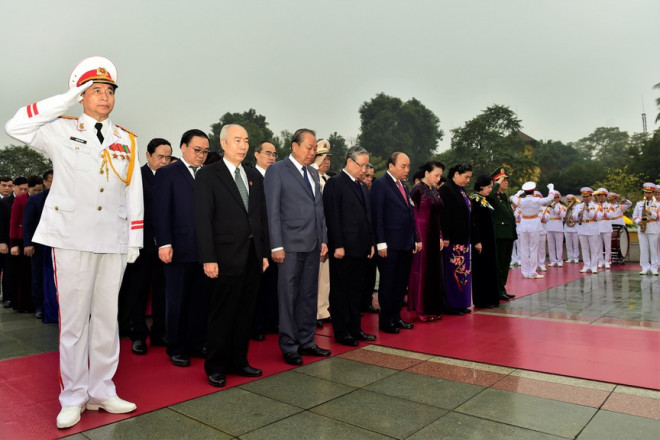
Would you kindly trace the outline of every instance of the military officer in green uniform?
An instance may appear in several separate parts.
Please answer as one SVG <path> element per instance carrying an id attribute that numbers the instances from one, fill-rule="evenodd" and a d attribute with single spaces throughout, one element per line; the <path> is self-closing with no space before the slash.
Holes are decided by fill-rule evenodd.
<path id="1" fill-rule="evenodd" d="M 487 199 L 494 209 L 493 214 L 493 220 L 496 240 L 499 290 L 500 299 L 508 300 L 516 296 L 507 294 L 505 287 L 507 280 L 510 266 L 513 247 L 513 243 L 517 238 L 515 217 L 508 197 L 505 192 L 508 188 L 509 183 L 507 174 L 504 167 L 500 167 L 491 174 L 494 183 L 493 189 Z"/>

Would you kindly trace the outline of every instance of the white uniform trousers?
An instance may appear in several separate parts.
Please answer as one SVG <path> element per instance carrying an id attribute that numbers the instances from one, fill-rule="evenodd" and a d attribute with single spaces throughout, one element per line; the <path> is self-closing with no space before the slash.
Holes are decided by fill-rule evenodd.
<path id="1" fill-rule="evenodd" d="M 658 233 L 646 233 L 638 232 L 640 253 L 640 263 L 642 271 L 646 272 L 655 270 L 656 272 L 658 269 Z"/>
<path id="2" fill-rule="evenodd" d="M 550 263 L 555 264 L 563 264 L 563 245 L 564 233 L 556 231 L 549 231 L 547 234 L 548 250 Z"/>
<path id="3" fill-rule="evenodd" d="M 567 255 L 567 260 L 579 260 L 579 242 L 578 235 L 577 231 L 565 231 L 564 234 L 566 243 Z"/>
<path id="4" fill-rule="evenodd" d="M 546 257 L 546 244 L 547 232 L 543 232 L 545 233 L 539 233 L 539 243 L 537 251 L 538 257 L 538 267 L 541 268 L 545 267 Z"/>
<path id="5" fill-rule="evenodd" d="M 579 235 L 579 239 L 583 262 L 583 269 L 587 270 L 591 270 L 593 273 L 597 272 L 598 256 L 598 251 L 599 247 L 598 245 L 599 235 Z"/>
<path id="6" fill-rule="evenodd" d="M 318 283 L 318 294 L 317 315 L 317 319 L 324 319 L 330 317 L 329 306 L 330 279 L 329 276 L 329 260 L 320 263 Z"/>
<path id="7" fill-rule="evenodd" d="M 598 264 L 601 265 L 607 265 L 611 264 L 611 250 L 612 232 L 600 232 L 599 237 L 599 249 L 598 253 L 599 257 Z"/>
<path id="8" fill-rule="evenodd" d="M 59 399 L 62 406 L 83 406 L 88 400 L 93 403 L 100 403 L 116 395 L 115 385 L 112 380 L 117 369 L 119 357 L 118 308 L 118 294 L 126 264 L 126 254 L 104 254 L 53 248 L 53 261 L 59 308 L 60 337 L 59 342 L 60 368 L 60 383 L 61 391 Z"/>
<path id="9" fill-rule="evenodd" d="M 516 239 L 513 243 L 512 253 L 511 262 L 515 264 L 520 265 L 521 261 L 520 257 L 519 244 L 520 240 Z"/>
<path id="10" fill-rule="evenodd" d="M 521 264 L 521 272 L 524 277 L 529 277 L 535 274 L 538 262 L 539 231 L 523 231 L 519 233 L 518 243 L 519 241 L 519 249 Z"/>

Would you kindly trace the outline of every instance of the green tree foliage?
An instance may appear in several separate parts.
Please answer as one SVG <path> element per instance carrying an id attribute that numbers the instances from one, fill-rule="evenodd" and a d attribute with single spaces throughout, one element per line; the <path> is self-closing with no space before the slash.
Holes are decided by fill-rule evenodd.
<path id="1" fill-rule="evenodd" d="M 594 183 L 593 188 L 594 190 L 600 187 L 606 188 L 610 192 L 614 192 L 620 195 L 619 200 L 627 199 L 633 201 L 633 207 L 631 207 L 629 213 L 634 207 L 634 202 L 641 200 L 642 194 L 642 186 L 645 180 L 643 175 L 631 172 L 627 165 L 621 168 L 608 169 L 603 179 Z"/>
<path id="2" fill-rule="evenodd" d="M 443 136 L 443 132 L 439 127 L 440 122 L 438 117 L 418 100 L 413 98 L 405 102 L 398 98 L 379 93 L 371 100 L 362 104 L 359 110 L 361 122 L 360 134 L 358 138 L 358 144 L 374 155 L 387 159 L 393 151 L 402 151 L 410 157 L 413 167 L 423 163 L 431 158 Z"/>
<path id="3" fill-rule="evenodd" d="M 345 164 L 346 153 L 348 149 L 347 143 L 344 137 L 343 137 L 336 132 L 333 132 L 327 139 L 330 144 L 331 156 L 332 154 L 331 161 L 330 170 L 335 172 L 339 172 L 343 168 Z"/>
<path id="4" fill-rule="evenodd" d="M 268 123 L 265 116 L 258 114 L 254 108 L 242 113 L 226 113 L 220 118 L 218 122 L 211 125 L 212 132 L 209 135 L 210 147 L 211 151 L 221 151 L 219 137 L 220 131 L 224 125 L 231 124 L 238 124 L 244 127 L 248 134 L 250 146 L 250 150 L 247 156 L 249 158 L 253 158 L 254 146 L 263 141 L 270 141 L 274 143 L 274 134 L 268 127 Z"/>
<path id="5" fill-rule="evenodd" d="M 639 159 L 634 161 L 630 166 L 631 170 L 642 175 L 645 180 L 655 182 L 660 178 L 660 129 L 658 129 L 645 141 L 639 145 L 640 152 Z"/>
<path id="6" fill-rule="evenodd" d="M 462 126 L 452 130 L 452 140 L 450 150 L 438 155 L 437 159 L 442 161 L 449 167 L 462 162 L 472 163 L 474 171 L 472 175 L 489 174 L 499 166 L 507 165 L 514 171 L 511 180 L 512 186 L 517 186 L 536 173 L 536 164 L 531 156 L 532 148 L 531 141 L 520 132 L 521 122 L 513 111 L 503 105 L 493 105 Z"/>
<path id="7" fill-rule="evenodd" d="M 293 132 L 286 130 L 281 130 L 280 135 L 274 138 L 274 142 L 278 156 L 278 161 L 287 156 L 291 153 L 291 143 L 293 135 Z"/>
<path id="8" fill-rule="evenodd" d="M 539 186 L 544 187 L 549 183 L 553 183 L 556 189 L 563 194 L 571 193 L 575 194 L 582 186 L 590 185 L 597 179 L 602 178 L 604 172 L 603 167 L 590 159 L 585 158 L 583 154 L 571 145 L 565 144 L 559 141 L 548 140 L 539 142 L 533 152 L 532 157 L 539 165 L 540 171 Z M 581 174 L 575 176 L 576 172 Z"/>
<path id="9" fill-rule="evenodd" d="M 10 145 L 0 149 L 0 176 L 8 176 L 14 178 L 20 176 L 26 177 L 30 175 L 41 175 L 47 170 L 52 168 L 52 164 L 49 159 L 37 151 L 24 145 Z"/>
<path id="10" fill-rule="evenodd" d="M 629 162 L 631 154 L 629 150 L 629 143 L 630 137 L 628 133 L 616 127 L 598 127 L 590 135 L 575 142 L 574 147 L 588 158 L 595 159 L 603 168 L 611 168 L 618 167 Z"/>
<path id="11" fill-rule="evenodd" d="M 657 123 L 660 122 L 660 112 L 659 112 L 655 119 L 656 124 Z M 659 109 L 660 109 L 660 97 L 658 98 L 656 98 L 656 103 Z M 654 85 L 653 88 L 656 89 L 660 90 L 660 83 L 658 83 Z"/>

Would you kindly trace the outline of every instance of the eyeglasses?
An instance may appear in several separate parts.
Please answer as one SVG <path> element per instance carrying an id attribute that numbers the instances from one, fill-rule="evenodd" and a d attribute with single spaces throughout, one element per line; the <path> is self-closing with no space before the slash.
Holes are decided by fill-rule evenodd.
<path id="1" fill-rule="evenodd" d="M 171 156 L 167 156 L 158 154 L 158 155 L 155 156 L 157 160 L 164 160 L 169 162 L 171 160 Z"/>
<path id="2" fill-rule="evenodd" d="M 192 148 L 193 151 L 195 155 L 200 156 L 205 156 L 209 154 L 210 150 L 203 150 L 199 148 Z"/>
<path id="3" fill-rule="evenodd" d="M 269 157 L 277 158 L 277 153 L 275 152 L 263 151 L 259 153 L 262 154 L 263 154 Z"/>
<path id="4" fill-rule="evenodd" d="M 367 169 L 369 164 L 368 162 L 364 164 L 361 164 L 354 159 L 351 158 L 351 159 L 359 168 L 363 169 Z"/>

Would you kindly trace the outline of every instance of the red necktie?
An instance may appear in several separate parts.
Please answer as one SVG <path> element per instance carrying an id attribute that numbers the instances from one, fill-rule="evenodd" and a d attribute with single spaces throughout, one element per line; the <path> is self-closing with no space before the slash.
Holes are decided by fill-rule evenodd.
<path id="1" fill-rule="evenodd" d="M 403 186 L 399 180 L 398 181 L 397 179 L 396 184 L 403 197 L 406 204 L 407 206 L 408 204 L 408 199 L 407 197 L 404 189 Z"/>

